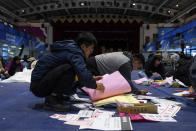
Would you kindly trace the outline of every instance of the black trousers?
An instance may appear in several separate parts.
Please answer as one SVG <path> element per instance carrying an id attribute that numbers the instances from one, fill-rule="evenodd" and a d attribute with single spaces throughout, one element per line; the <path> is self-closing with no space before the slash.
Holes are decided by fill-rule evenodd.
<path id="1" fill-rule="evenodd" d="M 61 65 L 55 68 L 49 72 L 40 80 L 36 81 L 32 81 L 30 87 L 30 89 L 35 96 L 41 97 L 45 97 L 51 94 L 52 93 L 57 93 L 55 94 L 60 95 L 64 94 L 68 95 L 72 94 L 74 90 L 73 85 L 73 84 L 75 80 L 75 74 L 73 68 L 68 64 L 63 64 L 65 65 Z"/>
<path id="2" fill-rule="evenodd" d="M 131 93 L 137 94 L 141 94 L 141 93 L 136 87 L 131 80 L 131 75 L 132 67 L 131 62 L 128 62 L 120 66 L 119 70 L 118 70 L 121 74 L 128 82 L 130 85 L 132 90 Z"/>
<path id="3" fill-rule="evenodd" d="M 91 70 L 91 73 L 95 76 L 99 76 L 100 74 L 98 70 L 97 65 L 95 58 L 96 57 L 90 57 L 86 60 L 87 68 L 90 72 Z"/>

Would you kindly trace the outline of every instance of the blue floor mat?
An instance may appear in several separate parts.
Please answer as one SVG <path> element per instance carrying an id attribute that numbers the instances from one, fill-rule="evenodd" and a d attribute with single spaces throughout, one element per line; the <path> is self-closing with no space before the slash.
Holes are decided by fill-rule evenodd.
<path id="1" fill-rule="evenodd" d="M 29 84 L 25 83 L 0 83 L 0 131 L 38 131 L 61 131 L 59 130 L 66 131 L 75 131 L 80 130 L 78 126 L 65 125 L 63 122 L 58 120 L 49 118 L 49 116 L 57 112 L 38 110 L 34 110 L 33 108 L 35 104 L 39 103 L 43 103 L 44 99 L 36 97 L 29 91 Z M 178 112 L 176 117 L 173 117 L 178 121 L 177 123 L 161 122 L 154 123 L 140 122 L 132 122 L 134 131 L 175 131 L 175 130 L 182 131 L 192 131 L 196 129 L 196 123 L 195 125 L 196 117 L 196 106 L 186 105 Z M 168 97 L 176 90 L 171 88 L 164 88 L 162 87 L 158 88 L 142 86 L 136 86 L 141 89 L 147 89 L 154 94 L 152 95 L 162 97 Z"/>

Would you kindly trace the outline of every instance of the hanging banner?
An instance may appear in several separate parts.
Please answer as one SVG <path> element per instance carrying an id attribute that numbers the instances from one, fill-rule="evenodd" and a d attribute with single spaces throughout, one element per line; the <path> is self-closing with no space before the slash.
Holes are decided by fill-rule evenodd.
<path id="1" fill-rule="evenodd" d="M 52 20 L 55 24 L 58 20 L 57 18 L 53 18 Z"/>
<path id="2" fill-rule="evenodd" d="M 65 22 L 65 18 L 61 18 L 60 20 L 63 24 Z"/>
<path id="3" fill-rule="evenodd" d="M 75 19 L 71 18 L 69 18 L 66 20 L 70 23 L 73 23 L 71 22 Z"/>
<path id="4" fill-rule="evenodd" d="M 91 18 L 90 21 L 93 23 L 95 23 L 96 19 L 95 18 Z"/>
<path id="5" fill-rule="evenodd" d="M 119 22 L 119 20 L 120 19 L 116 18 L 111 20 L 115 23 Z"/>
<path id="6" fill-rule="evenodd" d="M 89 19 L 85 18 L 81 20 L 85 23 L 89 22 L 88 21 L 88 20 Z"/>
<path id="7" fill-rule="evenodd" d="M 76 18 L 75 20 L 78 24 L 81 20 L 80 18 Z"/>
<path id="8" fill-rule="evenodd" d="M 106 23 L 110 23 L 111 21 L 111 19 L 109 18 L 107 18 L 105 19 Z"/>
<path id="9" fill-rule="evenodd" d="M 99 18 L 96 20 L 100 23 L 102 23 L 104 19 L 100 18 Z"/>
<path id="10" fill-rule="evenodd" d="M 128 20 L 124 18 L 123 18 L 119 20 L 122 22 L 120 23 L 124 23 Z"/>

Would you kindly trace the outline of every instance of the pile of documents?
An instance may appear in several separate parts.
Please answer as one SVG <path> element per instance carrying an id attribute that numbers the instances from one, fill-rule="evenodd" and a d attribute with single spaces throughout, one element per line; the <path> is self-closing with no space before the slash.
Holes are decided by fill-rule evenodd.
<path id="1" fill-rule="evenodd" d="M 172 85 L 173 79 L 173 77 L 168 77 L 170 78 L 166 78 L 165 80 L 154 80 L 145 78 L 137 79 L 139 80 L 135 80 L 133 81 L 137 84 L 140 84 L 148 86 L 164 86 L 168 87 Z"/>
<path id="2" fill-rule="evenodd" d="M 169 100 L 165 99 L 161 99 L 156 97 L 148 96 L 144 96 L 140 95 L 136 98 L 141 99 L 147 99 L 152 101 L 150 102 L 156 103 L 156 104 L 158 108 L 158 114 L 141 113 L 139 114 L 142 115 L 145 119 L 153 121 L 168 122 L 178 122 L 172 117 L 176 116 L 176 115 L 181 108 L 181 107 L 183 104 L 179 102 Z"/>
<path id="3" fill-rule="evenodd" d="M 55 114 L 49 117 L 56 119 L 63 121 L 64 121 L 64 124 L 66 124 L 80 126 L 79 129 L 89 129 L 106 130 L 133 130 L 131 122 L 130 117 L 112 117 L 115 113 L 116 112 L 101 110 L 98 109 L 94 110 L 81 110 L 77 113 L 79 114 L 65 114 L 67 115 L 59 114 Z"/>
<path id="4" fill-rule="evenodd" d="M 125 95 L 121 95 L 115 96 L 101 100 L 97 101 L 93 103 L 95 106 L 100 106 L 109 104 L 114 103 L 118 102 L 116 101 L 120 102 L 134 104 L 139 103 L 139 101 L 130 94 L 123 94 Z"/>

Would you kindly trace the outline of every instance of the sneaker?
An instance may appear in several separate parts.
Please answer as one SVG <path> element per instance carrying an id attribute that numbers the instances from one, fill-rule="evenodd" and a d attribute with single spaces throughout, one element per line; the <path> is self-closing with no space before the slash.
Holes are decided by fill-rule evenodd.
<path id="1" fill-rule="evenodd" d="M 71 106 L 67 104 L 66 105 L 62 103 L 62 99 L 61 101 L 58 97 L 54 96 L 50 96 L 52 95 L 48 96 L 45 98 L 45 100 L 44 109 L 49 110 L 51 110 L 59 112 L 66 112 L 71 110 Z"/>

